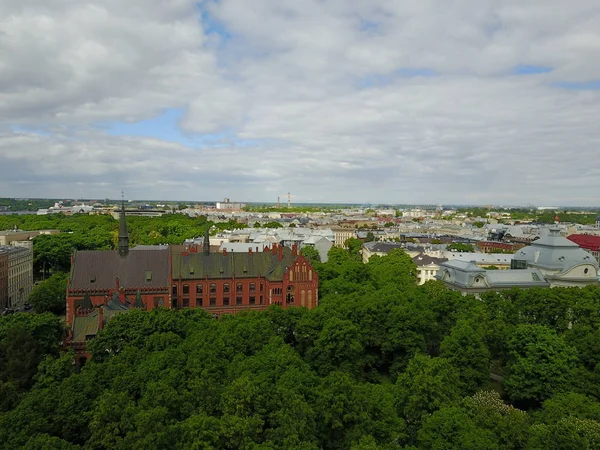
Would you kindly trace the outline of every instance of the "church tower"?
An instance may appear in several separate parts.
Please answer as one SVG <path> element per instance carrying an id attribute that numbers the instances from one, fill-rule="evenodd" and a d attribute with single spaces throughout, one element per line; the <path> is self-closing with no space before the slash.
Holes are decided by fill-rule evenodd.
<path id="1" fill-rule="evenodd" d="M 128 256 L 129 250 L 129 241 L 126 220 L 124 199 L 122 194 L 122 200 L 120 216 L 119 236 L 118 241 L 118 247 L 119 257 L 124 258 Z"/>

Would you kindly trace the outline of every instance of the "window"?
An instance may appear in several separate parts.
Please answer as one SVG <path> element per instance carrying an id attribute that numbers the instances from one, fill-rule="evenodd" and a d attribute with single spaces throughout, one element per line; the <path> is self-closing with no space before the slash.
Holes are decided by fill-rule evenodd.
<path id="1" fill-rule="evenodd" d="M 189 298 L 185 298 L 184 297 L 182 306 L 185 308 L 189 308 L 190 304 L 190 302 Z"/>
<path id="2" fill-rule="evenodd" d="M 202 284 L 198 284 L 197 286 L 196 284 L 196 294 L 200 294 L 200 296 L 203 292 L 203 288 Z"/>
<path id="3" fill-rule="evenodd" d="M 242 298 L 241 296 L 237 296 L 236 299 L 236 305 L 238 306 L 242 305 Z"/>
<path id="4" fill-rule="evenodd" d="M 249 298 L 249 304 L 251 305 L 255 305 L 256 303 L 256 297 L 253 295 L 252 294 Z"/>
<path id="5" fill-rule="evenodd" d="M 215 283 L 211 283 L 210 286 L 210 294 L 216 294 L 216 285 Z"/>
<path id="6" fill-rule="evenodd" d="M 241 293 L 243 288 L 243 287 L 242 283 L 237 283 L 236 287 L 236 291 L 237 293 Z"/>
<path id="7" fill-rule="evenodd" d="M 223 286 L 223 293 L 229 293 L 230 291 L 230 287 L 229 283 L 225 283 Z"/>
<path id="8" fill-rule="evenodd" d="M 259 300 L 259 304 L 261 304 L 262 306 L 263 302 L 263 297 L 264 296 L 260 295 Z"/>
<path id="9" fill-rule="evenodd" d="M 209 301 L 209 306 L 216 306 L 216 299 L 215 297 L 211 297 Z"/>
<path id="10" fill-rule="evenodd" d="M 290 293 L 289 292 L 286 296 L 286 303 L 289 304 L 293 304 L 294 302 L 294 296 Z"/>
<path id="11" fill-rule="evenodd" d="M 263 292 L 264 288 L 264 283 L 261 282 L 260 285 L 260 292 Z"/>
<path id="12" fill-rule="evenodd" d="M 184 284 L 183 287 L 183 294 L 189 294 L 189 286 L 188 284 Z"/>
<path id="13" fill-rule="evenodd" d="M 172 287 L 172 295 L 175 296 L 177 295 L 177 287 L 178 286 L 174 285 Z"/>
<path id="14" fill-rule="evenodd" d="M 255 292 L 256 290 L 256 283 L 252 282 L 251 284 L 250 282 L 250 292 Z"/>
<path id="15" fill-rule="evenodd" d="M 228 296 L 223 298 L 223 305 L 225 306 L 229 306 L 230 302 L 230 298 Z"/>
<path id="16" fill-rule="evenodd" d="M 586 268 L 584 270 L 584 274 L 588 274 L 589 270 L 590 269 Z"/>

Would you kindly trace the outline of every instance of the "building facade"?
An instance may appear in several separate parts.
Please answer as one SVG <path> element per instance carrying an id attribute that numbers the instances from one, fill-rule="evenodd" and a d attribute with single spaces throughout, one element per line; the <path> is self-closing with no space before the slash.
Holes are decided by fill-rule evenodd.
<path id="1" fill-rule="evenodd" d="M 22 246 L 11 246 L 0 247 L 0 276 L 0 309 L 7 309 L 20 308 L 25 304 L 33 288 L 33 256 L 32 247 L 28 245 Z"/>
<path id="2" fill-rule="evenodd" d="M 1 312 L 8 308 L 8 251 L 1 247 L 0 248 L 0 312 Z"/>

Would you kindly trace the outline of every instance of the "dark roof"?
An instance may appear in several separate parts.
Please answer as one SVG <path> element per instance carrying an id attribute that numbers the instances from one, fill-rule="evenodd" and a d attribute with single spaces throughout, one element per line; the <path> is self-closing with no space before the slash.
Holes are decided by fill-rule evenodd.
<path id="1" fill-rule="evenodd" d="M 412 258 L 413 262 L 418 266 L 424 266 L 432 264 L 434 264 L 438 265 L 444 262 L 448 261 L 448 259 L 446 258 L 438 258 L 429 256 L 425 254 L 420 254 Z"/>
<path id="2" fill-rule="evenodd" d="M 74 255 L 74 261 L 71 273 L 71 289 L 110 289 L 116 287 L 116 278 L 120 278 L 120 285 L 125 288 L 164 287 L 169 285 L 169 251 L 132 251 L 122 259 L 117 251 L 77 251 Z M 151 280 L 147 281 L 147 274 Z"/>
<path id="3" fill-rule="evenodd" d="M 172 274 L 174 279 L 229 279 L 233 277 L 240 278 L 253 278 L 261 276 L 273 281 L 282 281 L 286 268 L 290 267 L 297 258 L 292 255 L 292 251 L 287 247 L 283 247 L 283 257 L 281 261 L 271 251 L 247 253 L 246 252 L 212 253 L 206 255 L 200 252 L 183 252 L 182 246 L 172 246 Z"/>
<path id="4" fill-rule="evenodd" d="M 370 246 L 369 250 L 372 252 L 382 253 L 386 253 L 394 249 L 404 249 L 404 245 L 399 243 L 380 242 L 376 242 Z"/>

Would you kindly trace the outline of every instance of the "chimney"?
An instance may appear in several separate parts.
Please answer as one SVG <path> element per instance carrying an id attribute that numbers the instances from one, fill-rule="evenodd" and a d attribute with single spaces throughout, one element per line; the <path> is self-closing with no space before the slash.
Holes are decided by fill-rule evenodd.
<path id="1" fill-rule="evenodd" d="M 203 251 L 204 255 L 209 255 L 210 253 L 210 237 L 209 226 L 206 227 L 203 245 Z"/>
<path id="2" fill-rule="evenodd" d="M 99 329 L 102 330 L 103 328 L 103 308 L 101 305 L 99 308 Z"/>
<path id="3" fill-rule="evenodd" d="M 223 256 L 226 256 L 227 254 L 227 249 L 225 248 L 223 248 Z"/>
<path id="4" fill-rule="evenodd" d="M 279 246 L 278 249 L 278 259 L 280 262 L 283 258 L 283 246 Z"/>
<path id="5" fill-rule="evenodd" d="M 294 257 L 298 256 L 298 246 L 297 244 L 293 244 L 292 247 L 292 256 Z"/>
<path id="6" fill-rule="evenodd" d="M 252 247 L 249 247 L 248 252 L 251 256 L 253 252 Z"/>

